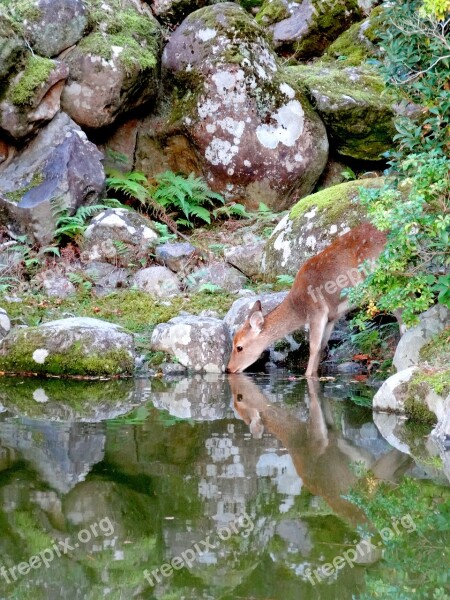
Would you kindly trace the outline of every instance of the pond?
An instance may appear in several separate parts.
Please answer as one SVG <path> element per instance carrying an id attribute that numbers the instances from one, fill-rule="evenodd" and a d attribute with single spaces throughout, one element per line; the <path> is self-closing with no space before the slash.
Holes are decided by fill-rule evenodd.
<path id="1" fill-rule="evenodd" d="M 367 517 L 362 505 L 343 497 L 358 481 L 359 472 L 370 470 L 371 476 L 397 484 L 411 477 L 448 500 L 448 483 L 438 463 L 418 464 L 407 454 L 389 445 L 375 426 L 370 410 L 347 400 L 352 395 L 363 404 L 374 390 L 345 380 L 309 383 L 279 371 L 274 376 L 214 375 L 145 380 L 90 382 L 3 378 L 0 382 L 0 599 L 174 599 L 277 600 L 356 598 L 367 593 L 370 576 L 388 579 L 390 566 L 382 557 L 392 538 L 411 540 L 416 527 L 407 505 L 397 519 L 387 520 L 385 533 Z M 444 590 L 448 582 L 448 538 L 443 538 L 442 530 L 428 533 L 431 548 L 438 548 L 442 568 L 436 585 Z M 409 544 L 409 558 L 420 565 L 420 550 Z M 402 561 L 396 554 L 397 570 L 402 571 Z"/>

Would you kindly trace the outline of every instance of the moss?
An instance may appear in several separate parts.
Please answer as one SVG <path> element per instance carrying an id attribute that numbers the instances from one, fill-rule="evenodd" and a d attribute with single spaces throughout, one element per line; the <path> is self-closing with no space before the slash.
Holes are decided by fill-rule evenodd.
<path id="1" fill-rule="evenodd" d="M 49 76 L 55 67 L 55 63 L 51 59 L 45 58 L 35 55 L 30 55 L 26 63 L 25 68 L 19 80 L 12 87 L 8 93 L 13 104 L 20 106 L 30 104 L 37 89 L 48 80 Z"/>
<path id="2" fill-rule="evenodd" d="M 359 17 L 361 13 L 358 4 L 355 0 L 345 0 L 345 2 L 328 3 L 325 10 L 323 10 L 321 1 L 317 2 L 318 6 L 317 24 L 322 31 L 326 31 L 332 28 L 336 27 L 336 23 L 339 23 L 346 20 L 351 13 L 355 17 Z"/>
<path id="3" fill-rule="evenodd" d="M 37 4 L 36 0 L 0 0 L 0 8 L 5 7 L 7 11 L 7 17 L 13 28 L 16 33 L 22 36 L 24 35 L 25 27 L 28 22 L 36 22 L 40 19 L 42 12 Z"/>
<path id="4" fill-rule="evenodd" d="M 343 64 L 347 66 L 357 66 L 366 61 L 372 54 L 368 46 L 360 39 L 361 23 L 355 23 L 346 31 L 339 36 L 329 47 L 326 51 L 322 60 L 337 59 Z"/>
<path id="5" fill-rule="evenodd" d="M 34 373 L 46 375 L 69 376 L 85 376 L 89 377 L 106 376 L 112 376 L 122 374 L 131 374 L 134 369 L 134 360 L 125 349 L 110 349 L 97 353 L 91 352 L 87 356 L 80 341 L 73 343 L 67 350 L 57 353 L 50 353 L 43 364 L 37 363 L 33 358 L 34 349 L 46 347 L 46 337 L 44 333 L 36 328 L 30 328 L 18 331 L 10 341 L 11 345 L 4 349 L 4 355 L 0 355 L 0 369 L 8 373 Z"/>
<path id="6" fill-rule="evenodd" d="M 36 171 L 33 176 L 29 184 L 24 187 L 19 189 L 12 192 L 8 192 L 4 193 L 4 194 L 8 200 L 15 203 L 19 203 L 25 195 L 28 192 L 32 189 L 39 186 L 44 180 L 42 173 Z"/>
<path id="7" fill-rule="evenodd" d="M 262 25 L 270 25 L 274 23 L 278 22 L 289 17 L 290 13 L 285 4 L 282 0 L 266 0 L 263 4 L 260 11 L 256 14 L 256 21 Z"/>
<path id="8" fill-rule="evenodd" d="M 410 420 L 430 425 L 434 425 L 437 421 L 436 416 L 433 412 L 431 412 L 420 397 L 414 395 L 410 395 L 405 401 L 404 407 L 405 413 Z"/>
<path id="9" fill-rule="evenodd" d="M 19 536 L 26 547 L 26 551 L 31 555 L 36 555 L 47 548 L 51 548 L 55 541 L 46 532 L 41 524 L 28 512 L 15 510 L 11 515 L 12 526 L 15 528 Z"/>
<path id="10" fill-rule="evenodd" d="M 128 71 L 138 70 L 142 71 L 153 69 L 157 65 L 160 45 L 160 31 L 157 21 L 147 14 L 142 14 L 131 8 L 123 9 L 121 3 L 116 0 L 109 1 L 108 5 L 111 10 L 105 10 L 102 2 L 95 0 L 91 5 L 89 16 L 89 26 L 93 31 L 79 42 L 79 48 L 83 51 L 108 60 L 113 58 L 112 46 L 123 48 L 117 59 Z"/>
<path id="11" fill-rule="evenodd" d="M 441 332 L 438 336 L 435 337 L 422 347 L 419 354 L 421 362 L 425 362 L 432 367 L 444 367 L 450 364 L 450 329 L 448 328 Z"/>
<path id="12" fill-rule="evenodd" d="M 359 196 L 359 189 L 361 186 L 366 187 L 380 187 L 384 181 L 380 179 L 363 179 L 360 180 L 342 183 L 338 185 L 330 187 L 308 196 L 302 199 L 293 206 L 290 212 L 290 219 L 296 219 L 316 207 L 319 213 L 326 215 L 326 224 L 331 224 L 339 220 L 352 205 L 362 218 L 365 217 L 365 213 L 360 205 L 356 202 Z"/>

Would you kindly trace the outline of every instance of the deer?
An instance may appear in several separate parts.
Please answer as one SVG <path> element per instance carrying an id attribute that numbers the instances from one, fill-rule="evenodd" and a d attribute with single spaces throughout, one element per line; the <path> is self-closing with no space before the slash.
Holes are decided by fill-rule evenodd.
<path id="1" fill-rule="evenodd" d="M 301 328 L 309 329 L 309 360 L 305 374 L 306 378 L 316 378 L 322 351 L 325 350 L 336 323 L 339 319 L 355 307 L 350 304 L 348 298 L 342 296 L 342 290 L 356 285 L 365 279 L 383 250 L 387 240 L 387 235 L 368 222 L 363 222 L 335 240 L 325 249 L 305 262 L 298 272 L 287 297 L 274 309 L 264 316 L 260 300 L 255 301 L 245 322 L 234 336 L 232 350 L 226 372 L 231 373 L 240 373 L 257 360 L 263 351 L 275 341 Z M 400 315 L 396 314 L 397 318 L 400 322 Z"/>

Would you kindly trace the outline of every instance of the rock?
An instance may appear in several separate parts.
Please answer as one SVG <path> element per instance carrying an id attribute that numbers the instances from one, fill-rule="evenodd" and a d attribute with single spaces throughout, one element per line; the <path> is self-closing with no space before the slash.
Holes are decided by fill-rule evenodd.
<path id="1" fill-rule="evenodd" d="M 56 275 L 51 277 L 48 276 L 51 271 L 46 271 L 46 277 L 43 279 L 42 284 L 43 288 L 47 296 L 59 298 L 65 298 L 76 293 L 75 287 L 69 279 L 65 277 Z"/>
<path id="2" fill-rule="evenodd" d="M 61 62 L 30 54 L 23 68 L 19 68 L 18 74 L 10 78 L 5 91 L 0 102 L 0 132 L 4 132 L 16 140 L 21 141 L 35 134 L 41 126 L 50 121 L 60 109 L 60 97 L 69 71 L 67 65 Z"/>
<path id="3" fill-rule="evenodd" d="M 180 243 L 167 243 L 156 246 L 155 253 L 156 261 L 172 270 L 176 273 L 181 271 L 185 272 L 189 263 L 191 263 L 197 250 L 194 246 L 187 242 Z"/>
<path id="4" fill-rule="evenodd" d="M 44 245 L 53 239 L 55 227 L 55 198 L 57 198 L 59 210 L 66 210 L 72 215 L 79 206 L 96 202 L 104 188 L 105 176 L 101 162 L 102 156 L 77 125 L 64 112 L 59 114 L 42 130 L 24 150 L 16 154 L 13 159 L 0 172 L 0 223 L 10 228 L 17 234 L 28 234 L 33 242 Z"/>
<path id="5" fill-rule="evenodd" d="M 376 9 L 368 18 L 361 22 L 354 24 L 343 33 L 329 46 L 324 55 L 321 62 L 325 62 L 331 59 L 338 59 L 340 64 L 344 66 L 359 66 L 365 63 L 367 59 L 379 57 L 380 53 L 379 40 L 377 36 L 377 31 L 381 29 L 380 13 Z"/>
<path id="6" fill-rule="evenodd" d="M 95 216 L 85 231 L 81 245 L 81 258 L 83 262 L 88 263 L 92 261 L 108 262 L 117 266 L 126 267 L 130 264 L 148 256 L 149 249 L 159 237 L 152 228 L 152 222 L 143 216 L 134 211 L 123 208 L 110 208 Z"/>
<path id="7" fill-rule="evenodd" d="M 190 148 L 190 164 L 197 163 L 212 189 L 222 191 L 227 199 L 242 202 L 249 208 L 256 209 L 261 201 L 274 209 L 281 210 L 291 205 L 294 197 L 305 195 L 312 190 L 326 163 L 328 148 L 326 133 L 321 121 L 313 111 L 300 89 L 294 89 L 280 68 L 264 32 L 246 12 L 235 4 L 226 2 L 203 8 L 189 15 L 172 35 L 163 53 L 163 66 L 168 76 L 173 78 L 177 90 L 183 90 L 183 95 L 172 98 L 172 112 L 166 116 L 166 122 L 172 123 L 171 129 L 165 131 L 166 145 L 168 136 L 176 138 L 177 149 Z"/>
<path id="8" fill-rule="evenodd" d="M 397 347 L 393 360 L 394 365 L 398 371 L 402 371 L 420 363 L 420 350 L 435 336 L 450 326 L 450 310 L 442 304 L 437 304 L 419 316 L 420 320 L 418 324 L 405 332 L 401 338 Z"/>
<path id="9" fill-rule="evenodd" d="M 37 373 L 45 375 L 71 376 L 75 375 L 90 376 L 132 375 L 134 367 L 134 346 L 133 337 L 117 325 L 97 319 L 75 317 L 53 321 L 34 327 L 15 329 L 4 339 L 0 347 L 0 369 L 7 372 L 20 373 Z"/>
<path id="10" fill-rule="evenodd" d="M 290 3 L 286 0 L 265 0 L 257 16 L 257 20 L 266 25 L 271 25 L 274 46 L 285 55 L 290 54 L 301 60 L 320 55 L 330 44 L 334 40 L 353 23 L 360 19 L 362 15 L 356 0 L 347 0 L 327 3 L 320 0 L 304 0 Z"/>
<path id="11" fill-rule="evenodd" d="M 342 374 L 359 374 L 363 372 L 364 370 L 361 364 L 349 361 L 349 362 L 340 363 L 337 367 L 337 371 Z"/>
<path id="12" fill-rule="evenodd" d="M 89 279 L 94 283 L 96 294 L 105 294 L 113 292 L 118 288 L 123 288 L 127 287 L 131 276 L 129 271 L 124 268 L 117 267 L 111 264 L 92 260 L 84 270 L 84 272 Z"/>
<path id="13" fill-rule="evenodd" d="M 11 325 L 10 320 L 5 309 L 1 308 L 0 309 L 0 341 L 8 334 L 11 328 Z"/>
<path id="14" fill-rule="evenodd" d="M 101 9 L 92 6 L 90 16 L 96 25 L 93 31 L 64 57 L 70 69 L 70 75 L 61 98 L 63 109 L 80 125 L 87 128 L 101 128 L 112 124 L 117 117 L 146 104 L 155 99 L 159 88 L 159 59 L 161 39 L 161 29 L 147 5 L 129 0 L 105 0 L 101 5 Z"/>
<path id="15" fill-rule="evenodd" d="M 339 62 L 322 65 L 306 65 L 290 67 L 286 70 L 298 81 L 305 86 L 306 91 L 315 108 L 325 123 L 330 141 L 330 147 L 341 155 L 360 160 L 380 160 L 380 155 L 391 148 L 396 130 L 394 124 L 394 97 L 388 92 L 379 74 L 371 66 L 341 66 Z"/>
<path id="16" fill-rule="evenodd" d="M 151 349 L 155 351 L 163 351 L 175 357 L 178 362 L 189 369 L 199 372 L 223 372 L 226 367 L 231 350 L 231 341 L 228 329 L 224 322 L 214 318 L 190 316 L 174 317 L 168 322 L 157 325 L 152 334 L 151 343 Z"/>
<path id="17" fill-rule="evenodd" d="M 159 266 L 153 266 L 139 270 L 135 275 L 133 281 L 139 290 L 146 292 L 156 297 L 165 298 L 181 294 L 180 287 L 180 283 L 177 277 L 170 270 L 165 267 Z"/>
<path id="18" fill-rule="evenodd" d="M 151 0 L 149 3 L 155 16 L 160 21 L 165 24 L 172 24 L 180 22 L 186 15 L 210 3 L 208 0 Z"/>
<path id="19" fill-rule="evenodd" d="M 175 363 L 161 363 L 159 366 L 159 371 L 161 371 L 164 377 L 177 375 L 184 374 L 187 370 L 185 366 Z"/>
<path id="20" fill-rule="evenodd" d="M 0 4 L 0 81 L 5 81 L 10 73 L 17 67 L 21 60 L 26 48 L 24 41 L 18 36 L 10 16 L 6 14 L 4 6 Z"/>
<path id="21" fill-rule="evenodd" d="M 243 246 L 233 247 L 225 250 L 224 254 L 226 261 L 236 268 L 248 277 L 252 278 L 259 277 L 261 273 L 261 264 L 263 252 L 265 245 L 265 241 L 261 240 L 260 242 Z"/>
<path id="22" fill-rule="evenodd" d="M 407 395 L 407 384 L 418 369 L 417 367 L 410 367 L 407 369 L 403 370 L 388 378 L 382 385 L 373 398 L 373 409 L 375 410 L 400 413 L 405 413 L 405 402 Z"/>
<path id="23" fill-rule="evenodd" d="M 339 160 L 333 159 L 335 158 L 330 158 L 318 182 L 317 187 L 317 191 L 322 191 L 322 190 L 345 182 L 347 178 L 343 175 L 348 168 L 348 166 Z"/>
<path id="24" fill-rule="evenodd" d="M 239 271 L 231 266 L 221 262 L 216 262 L 192 272 L 186 279 L 188 289 L 192 291 L 197 291 L 201 289 L 203 285 L 211 284 L 229 292 L 236 292 L 246 285 L 248 279 Z"/>
<path id="25" fill-rule="evenodd" d="M 360 205 L 354 202 L 358 197 L 358 187 L 380 187 L 383 182 L 382 178 L 376 179 L 370 178 L 340 184 L 318 192 L 300 200 L 279 223 L 268 240 L 264 251 L 262 263 L 262 273 L 267 280 L 274 280 L 277 275 L 288 274 L 294 277 L 304 262 L 324 249 L 337 237 L 345 233 L 365 219 L 365 211 Z"/>
<path id="26" fill-rule="evenodd" d="M 289 292 L 275 292 L 277 293 L 255 294 L 251 295 L 253 296 L 240 298 L 234 302 L 225 316 L 224 321 L 230 330 L 232 336 L 234 336 L 235 332 L 242 326 L 246 319 L 251 308 L 257 300 L 261 300 L 262 310 L 264 315 L 271 311 L 283 301 Z"/>
<path id="27" fill-rule="evenodd" d="M 50 57 L 58 55 L 67 48 L 77 43 L 81 38 L 88 24 L 88 17 L 86 5 L 82 0 L 37 0 L 34 4 L 35 9 L 33 17 L 26 20 L 24 24 L 24 33 L 31 46 L 37 54 Z"/>

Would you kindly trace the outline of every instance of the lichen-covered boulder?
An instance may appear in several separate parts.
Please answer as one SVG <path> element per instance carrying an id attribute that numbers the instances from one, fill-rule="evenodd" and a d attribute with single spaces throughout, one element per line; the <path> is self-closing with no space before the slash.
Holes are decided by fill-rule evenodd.
<path id="1" fill-rule="evenodd" d="M 322 121 L 312 110 L 304 95 L 287 82 L 263 30 L 245 10 L 233 3 L 225 2 L 201 9 L 189 15 L 172 35 L 163 53 L 163 67 L 174 80 L 177 90 L 172 100 L 172 113 L 167 119 L 172 121 L 172 136 L 183 137 L 189 147 L 194 147 L 203 173 L 211 187 L 222 192 L 229 199 L 238 199 L 251 208 L 257 208 L 261 201 L 278 210 L 291 206 L 295 195 L 303 196 L 312 190 L 325 165 L 328 151 L 328 142 Z"/>
<path id="2" fill-rule="evenodd" d="M 90 18 L 95 24 L 95 29 L 63 58 L 70 68 L 70 74 L 61 99 L 63 109 L 81 126 L 94 129 L 111 125 L 118 116 L 147 103 L 155 98 L 159 87 L 159 59 L 161 40 L 161 29 L 148 7 L 143 3 L 136 3 L 131 0 L 107 0 L 103 2 L 97 0 L 91 3 Z"/>
<path id="3" fill-rule="evenodd" d="M 258 278 L 261 273 L 261 264 L 263 252 L 265 245 L 265 241 L 261 240 L 261 241 L 251 244 L 239 246 L 234 246 L 225 250 L 224 254 L 226 261 L 236 268 L 249 278 Z"/>
<path id="4" fill-rule="evenodd" d="M 22 23 L 24 35 L 35 52 L 43 56 L 56 56 L 69 47 L 77 43 L 81 38 L 88 24 L 87 3 L 80 0 L 38 0 L 29 3 L 30 7 Z M 18 2 L 17 18 L 20 16 L 21 3 Z"/>
<path id="5" fill-rule="evenodd" d="M 29 54 L 23 66 L 19 65 L 17 74 L 9 78 L 6 88 L 0 102 L 0 132 L 4 132 L 17 140 L 22 140 L 34 134 L 42 125 L 51 120 L 60 109 L 60 99 L 65 80 L 68 75 L 68 67 L 64 63 L 35 55 Z"/>
<path id="6" fill-rule="evenodd" d="M 11 325 L 10 320 L 5 309 L 1 308 L 0 309 L 0 340 L 2 340 L 9 332 L 11 328 Z"/>
<path id="7" fill-rule="evenodd" d="M 441 304 L 437 304 L 419 316 L 420 318 L 419 323 L 405 332 L 398 343 L 395 354 L 393 359 L 393 363 L 398 372 L 413 366 L 417 366 L 420 362 L 420 353 L 423 347 L 432 340 L 433 337 L 450 327 L 450 310 L 445 306 Z"/>
<path id="8" fill-rule="evenodd" d="M 296 0 L 292 2 L 285 0 L 265 0 L 256 18 L 263 25 L 270 26 L 273 36 L 274 46 L 285 55 L 287 53 L 294 55 L 297 59 L 304 59 L 320 55 L 330 43 L 334 40 L 353 23 L 361 18 L 362 14 L 356 0 L 345 0 L 338 2 L 324 2 L 320 0 Z"/>
<path id="9" fill-rule="evenodd" d="M 165 298 L 181 294 L 179 281 L 175 274 L 167 268 L 162 266 L 153 266 L 148 268 L 140 269 L 135 275 L 133 281 L 134 285 L 140 290 L 159 298 Z"/>
<path id="10" fill-rule="evenodd" d="M 0 346 L 0 370 L 15 373 L 33 373 L 64 376 L 110 376 L 131 374 L 134 369 L 134 338 L 117 325 L 97 319 L 79 317 L 56 320 L 34 327 L 15 329 L 4 339 Z"/>
<path id="11" fill-rule="evenodd" d="M 152 350 L 166 352 L 187 368 L 199 372 L 223 372 L 226 367 L 231 350 L 231 341 L 228 329 L 224 322 L 216 318 L 191 316 L 176 317 L 165 323 L 159 324 L 152 333 L 151 344 Z"/>
<path id="12" fill-rule="evenodd" d="M 96 202 L 104 189 L 105 175 L 101 161 L 103 157 L 94 144 L 90 142 L 84 132 L 64 113 L 58 113 L 54 119 L 20 152 L 3 168 L 0 179 L 0 222 L 18 234 L 28 234 L 33 242 L 43 245 L 48 243 L 53 239 L 55 227 L 55 209 L 67 210 L 71 215 L 79 206 Z"/>
<path id="13" fill-rule="evenodd" d="M 305 87 L 307 93 L 315 108 L 323 120 L 327 129 L 332 149 L 342 155 L 361 160 L 379 160 L 381 154 L 392 147 L 395 132 L 393 107 L 395 100 L 387 90 L 380 76 L 370 66 L 342 67 L 336 62 L 323 65 L 305 65 L 288 68 L 288 72 Z"/>
<path id="14" fill-rule="evenodd" d="M 93 261 L 109 262 L 117 266 L 126 267 L 130 263 L 148 256 L 150 246 L 154 245 L 158 237 L 157 233 L 153 230 L 151 221 L 134 211 L 123 208 L 110 208 L 95 216 L 85 231 L 81 243 L 81 258 L 84 263 L 89 263 Z"/>
<path id="15" fill-rule="evenodd" d="M 230 292 L 236 292 L 243 288 L 247 282 L 246 276 L 234 267 L 222 262 L 216 262 L 192 272 L 186 279 L 187 286 L 190 291 L 198 291 L 204 285 L 212 284 Z"/>
<path id="16" fill-rule="evenodd" d="M 294 276 L 305 261 L 323 250 L 337 237 L 345 233 L 360 223 L 366 216 L 363 207 L 357 202 L 360 187 L 380 187 L 384 181 L 380 178 L 369 178 L 360 180 L 343 183 L 318 192 L 300 200 L 278 224 L 266 244 L 262 262 L 262 272 L 265 278 L 269 280 L 275 279 L 277 275 L 286 274 Z"/>

